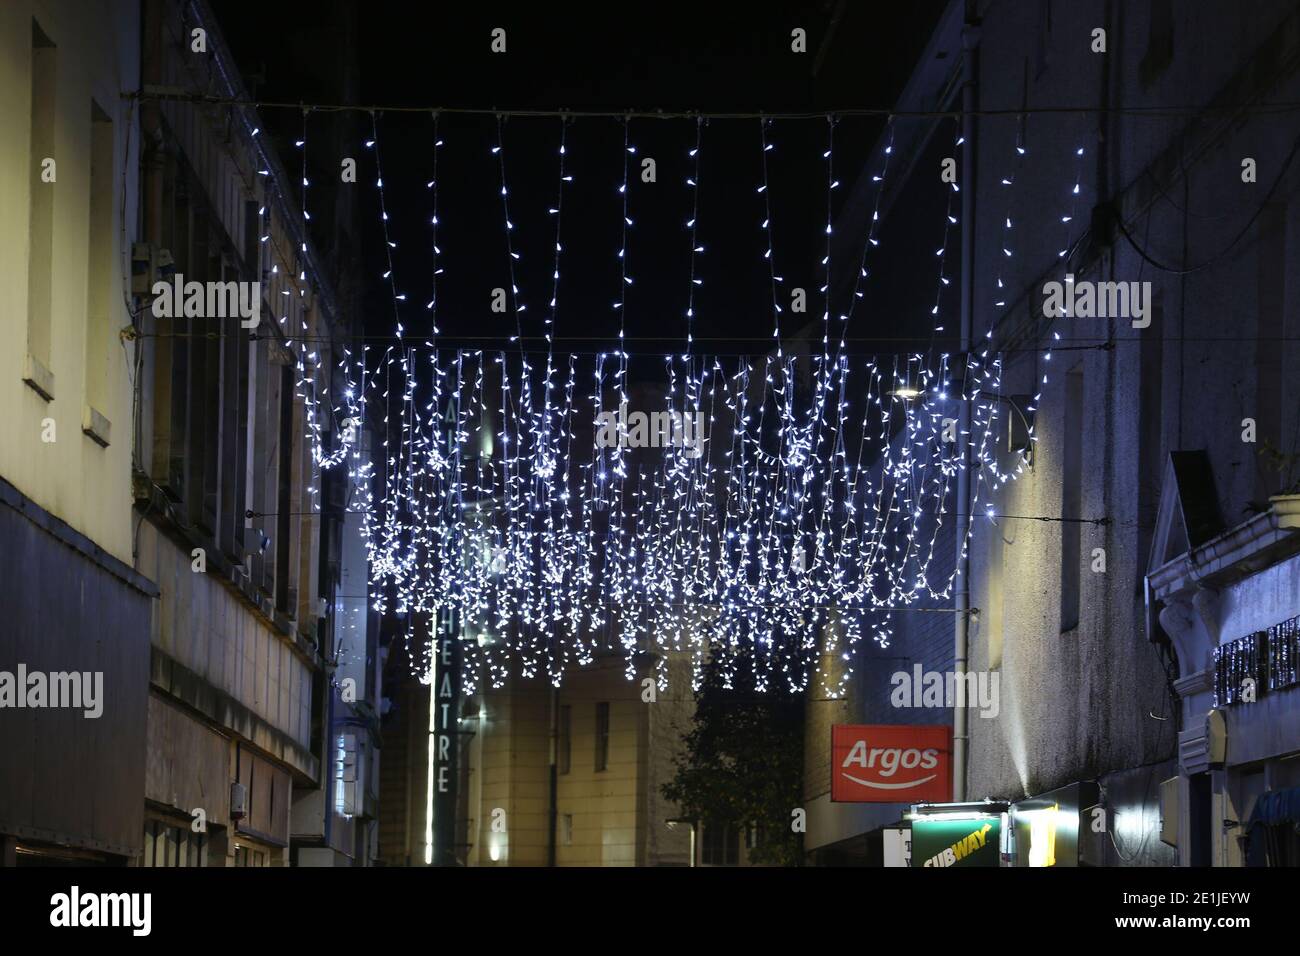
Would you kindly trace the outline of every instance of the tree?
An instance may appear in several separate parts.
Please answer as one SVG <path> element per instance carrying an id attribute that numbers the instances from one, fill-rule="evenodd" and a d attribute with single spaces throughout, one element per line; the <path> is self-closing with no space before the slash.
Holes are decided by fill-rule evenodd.
<path id="1" fill-rule="evenodd" d="M 781 681 L 760 693 L 751 657 L 724 649 L 716 651 L 704 667 L 692 728 L 684 739 L 684 750 L 675 756 L 675 776 L 662 789 L 664 796 L 678 804 L 684 816 L 712 826 L 730 825 L 742 831 L 753 826 L 756 831 L 756 845 L 750 851 L 751 862 L 798 866 L 802 859 L 802 836 L 792 831 L 792 811 L 800 806 L 803 768 L 804 704 L 802 696 L 789 693 Z"/>

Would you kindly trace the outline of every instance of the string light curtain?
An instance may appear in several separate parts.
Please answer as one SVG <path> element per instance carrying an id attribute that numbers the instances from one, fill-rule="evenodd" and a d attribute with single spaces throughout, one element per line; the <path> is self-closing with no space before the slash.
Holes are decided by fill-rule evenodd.
<path id="1" fill-rule="evenodd" d="M 894 139 L 892 121 L 870 178 L 876 190 L 866 234 L 853 241 L 856 276 L 832 346 L 832 255 L 835 122 L 827 123 L 821 347 L 787 351 L 782 326 L 782 283 L 771 213 L 768 155 L 777 146 L 771 120 L 758 118 L 755 224 L 762 234 L 773 327 L 771 351 L 759 356 L 708 355 L 695 351 L 700 273 L 700 155 L 709 142 L 700 118 L 687 157 L 689 275 L 682 346 L 663 355 L 661 385 L 632 389 L 624 321 L 637 258 L 656 254 L 638 246 L 628 176 L 636 151 L 631 121 L 622 119 L 622 178 L 611 204 L 622 220 L 617 258 L 616 339 L 596 354 L 555 352 L 554 327 L 563 303 L 563 203 L 573 178 L 563 130 L 555 163 L 549 302 L 532 320 L 514 269 L 523 254 L 511 219 L 508 146 L 499 120 L 488 160 L 496 165 L 509 287 L 510 348 L 448 349 L 438 343 L 437 278 L 441 275 L 436 156 L 444 141 L 433 131 L 430 336 L 411 339 L 400 320 L 405 294 L 395 276 L 377 121 L 370 136 L 396 333 L 393 345 L 343 351 L 328 410 L 314 398 L 319 359 L 299 343 L 301 395 L 310 398 L 317 465 L 346 466 L 359 492 L 351 506 L 362 512 L 374 608 L 407 616 L 412 626 L 414 668 L 427 667 L 429 627 L 439 612 L 454 611 L 463 623 L 465 688 L 500 686 L 512 672 L 559 684 L 568 670 L 611 652 L 622 655 L 629 680 L 657 660 L 657 682 L 666 687 L 668 651 L 692 655 L 696 676 L 711 647 L 721 645 L 752 658 L 760 689 L 803 690 L 829 647 L 843 659 L 828 693 L 842 693 L 851 677 L 855 646 L 865 638 L 888 647 L 893 615 L 924 601 L 951 599 L 956 567 L 937 563 L 942 535 L 954 533 L 956 477 L 970 447 L 972 513 L 1025 466 L 1000 467 L 997 444 L 1003 425 L 1001 357 L 986 350 L 962 356 L 934 350 L 872 356 L 848 355 L 847 330 L 870 275 Z M 364 456 L 355 435 L 324 436 L 319 422 L 375 422 L 379 432 L 372 457 Z M 933 316 L 950 281 L 944 267 L 956 206 L 945 203 Z M 545 344 L 545 364 L 536 368 L 525 345 L 526 328 L 536 328 Z M 952 432 L 963 401 L 972 407 L 970 434 Z"/>

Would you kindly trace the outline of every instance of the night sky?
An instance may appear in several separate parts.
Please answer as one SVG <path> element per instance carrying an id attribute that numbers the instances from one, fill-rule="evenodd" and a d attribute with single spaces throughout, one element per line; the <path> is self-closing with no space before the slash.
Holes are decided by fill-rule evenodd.
<path id="1" fill-rule="evenodd" d="M 806 3 L 762 13 L 754 4 L 577 6 L 568 12 L 537 4 L 503 12 L 495 5 L 263 3 L 223 2 L 215 4 L 254 98 L 293 102 L 453 108 L 518 109 L 817 112 L 892 105 L 943 9 L 938 1 L 904 4 Z M 698 228 L 696 350 L 716 354 L 761 353 L 770 346 L 772 286 L 766 261 L 759 119 L 713 119 L 702 127 Z M 494 116 L 442 114 L 438 118 L 439 322 L 444 344 L 509 347 L 517 317 L 490 312 L 490 289 L 510 284 Z M 626 321 L 629 352 L 682 351 L 690 277 L 690 188 L 696 120 L 635 118 L 630 121 L 629 187 Z M 556 347 L 563 352 L 610 348 L 617 336 L 620 281 L 623 119 L 578 117 L 566 127 L 566 183 L 563 202 Z M 389 111 L 375 116 L 389 219 L 402 322 L 413 336 L 428 333 L 432 274 L 433 114 Z M 768 157 L 774 262 L 786 288 L 803 285 L 814 298 L 804 319 L 819 317 L 827 209 L 826 118 L 773 120 Z M 524 337 L 536 349 L 553 282 L 559 119 L 510 116 L 503 123 L 505 161 Z M 369 113 L 313 113 L 308 122 L 310 201 L 319 245 L 329 246 L 329 203 L 341 152 L 358 158 L 357 200 L 365 334 L 391 336 L 394 320 L 375 184 L 375 154 L 358 141 L 371 138 Z M 835 210 L 846 197 L 884 125 L 878 117 L 846 116 L 835 124 Z M 288 169 L 297 169 L 301 111 L 265 108 L 262 113 Z M 808 54 L 790 53 L 790 31 L 798 25 L 808 30 Z M 657 162 L 657 183 L 641 183 L 639 163 L 647 155 Z M 507 30 L 507 54 L 489 52 L 491 29 Z M 855 269 L 857 250 L 832 268 Z M 786 312 L 784 332 L 800 323 Z"/>

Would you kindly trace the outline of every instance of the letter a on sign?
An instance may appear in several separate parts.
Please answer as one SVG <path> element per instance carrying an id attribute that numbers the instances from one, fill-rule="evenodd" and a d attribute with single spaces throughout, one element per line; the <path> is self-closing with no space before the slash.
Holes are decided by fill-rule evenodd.
<path id="1" fill-rule="evenodd" d="M 910 803 L 922 802 L 952 802 L 951 728 L 947 726 L 912 726 L 834 725 L 832 729 L 831 798 L 833 802 Z"/>

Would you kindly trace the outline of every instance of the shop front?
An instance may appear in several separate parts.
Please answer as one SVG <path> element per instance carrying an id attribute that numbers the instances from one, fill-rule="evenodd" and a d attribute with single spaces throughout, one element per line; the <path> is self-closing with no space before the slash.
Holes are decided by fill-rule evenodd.
<path id="1" fill-rule="evenodd" d="M 1096 783 L 1082 782 L 1012 803 L 995 801 L 914 805 L 906 817 L 910 824 L 910 866 L 930 868 L 969 867 L 1074 867 L 1100 864 L 1106 817 L 1100 803 L 1100 789 Z"/>
<path id="2" fill-rule="evenodd" d="M 922 801 L 952 800 L 951 727 L 946 725 L 889 725 L 833 724 L 831 730 L 828 791 L 821 806 L 811 806 L 805 844 L 813 847 L 808 860 L 816 866 L 909 866 L 911 827 L 905 817 L 910 806 Z"/>
<path id="3" fill-rule="evenodd" d="M 911 823 L 910 866 L 926 868 L 977 867 L 1000 867 L 1004 835 L 1007 831 L 1009 804 L 1001 802 L 985 801 L 958 803 L 923 804 L 915 805 L 907 816 Z"/>
<path id="4" fill-rule="evenodd" d="M 1174 459 L 1166 477 L 1147 585 L 1149 634 L 1171 644 L 1177 661 L 1178 774 L 1165 780 L 1161 790 L 1162 840 L 1176 848 L 1179 864 L 1200 866 L 1295 865 L 1297 848 L 1294 831 L 1300 820 L 1300 653 L 1300 495 L 1272 498 L 1268 510 L 1224 531 L 1212 506 L 1212 492 L 1197 476 L 1196 459 Z"/>

